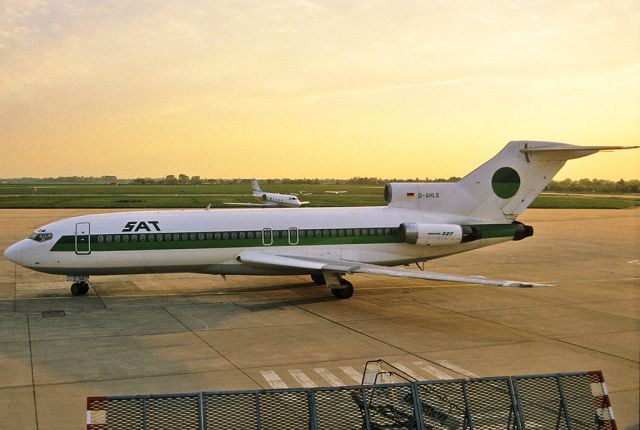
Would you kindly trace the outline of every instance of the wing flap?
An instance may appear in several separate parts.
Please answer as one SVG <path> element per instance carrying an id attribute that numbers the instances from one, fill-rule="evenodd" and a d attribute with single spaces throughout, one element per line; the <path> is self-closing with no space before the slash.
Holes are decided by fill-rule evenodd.
<path id="1" fill-rule="evenodd" d="M 420 272 L 404 269 L 392 268 L 376 265 L 359 263 L 342 260 L 327 260 L 315 258 L 277 255 L 258 252 L 245 251 L 240 253 L 236 259 L 240 262 L 246 264 L 267 267 L 306 269 L 312 271 L 326 271 L 351 274 L 356 273 L 421 279 L 439 281 L 457 282 L 473 284 L 490 285 L 508 287 L 544 287 L 550 285 L 529 282 L 506 280 L 494 280 L 478 277 L 444 274 L 432 272 Z"/>

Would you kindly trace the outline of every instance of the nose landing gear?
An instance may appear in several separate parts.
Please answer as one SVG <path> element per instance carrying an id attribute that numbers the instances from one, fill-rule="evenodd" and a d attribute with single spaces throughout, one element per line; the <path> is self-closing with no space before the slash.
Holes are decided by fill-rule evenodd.
<path id="1" fill-rule="evenodd" d="M 70 290 L 73 296 L 85 295 L 88 293 L 89 289 L 89 285 L 86 281 L 82 281 L 80 282 L 76 282 L 72 284 Z"/>
<path id="2" fill-rule="evenodd" d="M 67 280 L 73 282 L 70 288 L 71 294 L 74 296 L 85 295 L 88 293 L 89 289 L 88 276 L 67 276 Z"/>

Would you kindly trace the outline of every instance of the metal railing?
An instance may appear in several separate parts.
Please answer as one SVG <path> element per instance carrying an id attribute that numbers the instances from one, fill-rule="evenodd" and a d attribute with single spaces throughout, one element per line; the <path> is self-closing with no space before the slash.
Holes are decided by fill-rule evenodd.
<path id="1" fill-rule="evenodd" d="M 92 397 L 87 399 L 87 429 L 208 429 L 302 429 L 371 430 L 394 429 L 439 430 L 505 429 L 510 430 L 546 429 L 565 430 L 615 430 L 616 426 L 601 371 L 573 373 L 452 380 L 406 382 L 401 383 L 319 388 L 203 392 L 186 394 Z"/>

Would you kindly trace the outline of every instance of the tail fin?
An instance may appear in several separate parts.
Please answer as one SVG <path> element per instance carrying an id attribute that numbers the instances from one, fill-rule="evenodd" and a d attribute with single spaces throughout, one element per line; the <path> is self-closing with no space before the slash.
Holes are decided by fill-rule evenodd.
<path id="1" fill-rule="evenodd" d="M 258 193 L 262 192 L 258 180 L 254 178 L 254 179 L 251 180 L 252 186 L 252 191 L 254 192 L 258 192 Z"/>
<path id="2" fill-rule="evenodd" d="M 389 184 L 398 188 L 399 194 L 394 188 L 389 188 L 389 194 L 393 193 L 389 206 L 410 207 L 417 209 L 458 215 L 468 218 L 499 221 L 507 219 L 512 220 L 522 213 L 551 180 L 567 160 L 586 156 L 604 150 L 626 149 L 635 147 L 607 146 L 579 146 L 561 143 L 538 141 L 511 141 L 498 154 L 456 183 Z"/>

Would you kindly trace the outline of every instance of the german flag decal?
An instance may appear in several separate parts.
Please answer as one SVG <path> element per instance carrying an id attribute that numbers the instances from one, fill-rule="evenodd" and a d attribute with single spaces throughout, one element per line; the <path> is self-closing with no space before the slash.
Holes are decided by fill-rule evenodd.
<path id="1" fill-rule="evenodd" d="M 406 197 L 409 198 L 415 198 L 415 193 L 411 192 L 407 192 L 409 193 L 406 193 Z"/>

